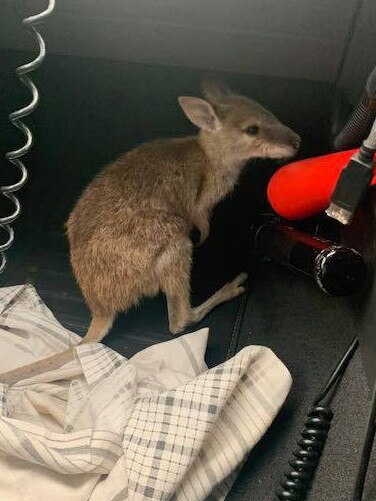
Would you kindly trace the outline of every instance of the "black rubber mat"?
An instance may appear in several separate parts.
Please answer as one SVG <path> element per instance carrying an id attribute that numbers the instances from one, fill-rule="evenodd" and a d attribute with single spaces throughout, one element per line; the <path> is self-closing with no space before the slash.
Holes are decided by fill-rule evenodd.
<path id="1" fill-rule="evenodd" d="M 350 301 L 343 298 L 332 298 L 324 295 L 310 279 L 286 270 L 271 263 L 264 263 L 254 271 L 250 296 L 237 349 L 250 344 L 260 344 L 270 347 L 282 360 L 289 369 L 293 378 L 292 390 L 281 412 L 266 435 L 252 452 L 228 499 L 232 501 L 260 500 L 267 501 L 276 500 L 275 492 L 294 450 L 298 448 L 296 444 L 314 398 L 324 384 L 356 333 Z M 359 352 L 349 366 L 346 376 L 332 405 L 334 415 L 326 446 L 308 501 L 351 501 L 366 425 L 370 396 Z M 375 462 L 370 467 L 371 474 L 367 486 L 365 501 L 375 500 L 374 480 Z"/>

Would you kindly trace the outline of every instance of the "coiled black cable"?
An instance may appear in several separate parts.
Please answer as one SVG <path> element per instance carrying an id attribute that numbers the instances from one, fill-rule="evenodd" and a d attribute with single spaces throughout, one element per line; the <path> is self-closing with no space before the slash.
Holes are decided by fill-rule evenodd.
<path id="1" fill-rule="evenodd" d="M 280 487 L 276 493 L 278 499 L 282 501 L 303 501 L 306 497 L 322 453 L 330 427 L 333 415 L 330 405 L 333 394 L 324 402 L 330 391 L 336 383 L 338 384 L 358 346 L 358 339 L 355 338 L 335 368 L 323 389 L 316 398 L 305 422 L 305 426 L 297 443 L 299 448 L 293 452 L 293 457 L 289 462 L 290 467 L 289 471 L 285 473 Z"/>
<path id="2" fill-rule="evenodd" d="M 305 498 L 305 496 L 310 486 L 312 478 L 318 465 L 325 443 L 333 416 L 333 413 L 329 407 L 325 406 L 315 406 L 308 412 L 308 418 L 305 423 L 305 428 L 301 433 L 301 437 L 297 443 L 300 448 L 293 452 L 294 458 L 289 461 L 290 471 L 285 473 L 285 477 L 281 484 L 282 489 L 277 492 L 278 499 L 285 500 L 299 501 Z"/>

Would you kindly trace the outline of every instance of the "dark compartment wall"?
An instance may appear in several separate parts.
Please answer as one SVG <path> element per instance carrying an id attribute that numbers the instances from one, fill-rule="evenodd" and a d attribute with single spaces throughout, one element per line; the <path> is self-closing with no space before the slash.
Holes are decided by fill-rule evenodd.
<path id="1" fill-rule="evenodd" d="M 152 66 L 70 56 L 49 56 L 34 76 L 41 93 L 40 107 L 27 121 L 31 126 L 35 136 L 35 143 L 31 153 L 26 158 L 30 178 L 21 195 L 23 214 L 18 225 L 36 231 L 63 231 L 63 226 L 72 205 L 90 179 L 108 162 L 124 151 L 141 143 L 158 137 L 183 135 L 195 131 L 177 106 L 177 97 L 182 94 L 198 94 L 203 72 L 189 69 Z M 221 76 L 234 89 L 258 100 L 273 111 L 282 120 L 302 135 L 304 142 L 302 156 L 327 151 L 326 141 L 332 95 L 331 84 L 279 78 L 229 74 Z M 1 179 L 15 178 L 13 168 L 3 160 L 5 151 L 22 143 L 21 135 L 9 124 L 7 116 L 10 111 L 17 109 L 29 99 L 28 93 L 18 81 L 14 73 L 15 66 L 32 59 L 34 54 L 14 51 L 2 51 L 0 55 L 0 127 L 3 132 L 0 141 Z M 223 216 L 217 226 L 224 234 L 234 228 L 234 216 L 239 228 L 255 210 L 264 210 L 265 202 L 262 188 L 276 166 L 273 162 L 251 163 L 232 200 L 225 203 L 226 209 L 218 210 Z"/>

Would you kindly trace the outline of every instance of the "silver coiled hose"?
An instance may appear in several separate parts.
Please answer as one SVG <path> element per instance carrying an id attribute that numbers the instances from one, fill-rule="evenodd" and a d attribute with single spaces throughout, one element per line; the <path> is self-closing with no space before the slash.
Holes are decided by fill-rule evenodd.
<path id="1" fill-rule="evenodd" d="M 45 19 L 51 15 L 55 7 L 55 0 L 48 0 L 48 6 L 44 11 L 36 15 L 24 19 L 22 23 L 36 38 L 39 48 L 39 54 L 34 60 L 17 68 L 16 72 L 21 82 L 30 90 L 32 98 L 28 105 L 10 114 L 9 119 L 13 125 L 23 132 L 26 140 L 25 144 L 17 150 L 6 153 L 5 157 L 20 170 L 20 179 L 15 184 L 0 186 L 0 192 L 12 202 L 14 209 L 10 215 L 4 217 L 0 217 L 0 228 L 4 230 L 7 235 L 7 239 L 5 243 L 0 244 L 0 252 L 1 256 L 0 265 L 0 274 L 4 271 L 7 261 L 5 252 L 10 248 L 14 241 L 14 231 L 11 225 L 19 216 L 21 211 L 21 205 L 15 193 L 25 185 L 28 175 L 27 170 L 21 159 L 30 149 L 33 143 L 33 136 L 31 131 L 21 120 L 33 112 L 36 108 L 39 102 L 39 93 L 37 88 L 28 75 L 42 64 L 46 53 L 44 40 L 36 27 L 42 23 Z"/>

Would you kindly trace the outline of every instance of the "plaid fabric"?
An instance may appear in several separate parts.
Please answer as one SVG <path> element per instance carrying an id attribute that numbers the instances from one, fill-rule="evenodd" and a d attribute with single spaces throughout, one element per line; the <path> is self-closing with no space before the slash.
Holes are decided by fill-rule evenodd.
<path id="1" fill-rule="evenodd" d="M 77 346 L 77 359 L 58 370 L 43 374 L 9 387 L 0 384 L 0 496 L 2 500 L 39 499 L 48 491 L 48 499 L 107 501 L 136 500 L 220 500 L 224 499 L 247 455 L 269 427 L 288 394 L 291 384 L 290 374 L 280 360 L 266 347 L 247 347 L 230 360 L 210 370 L 206 366 L 204 360 L 208 329 L 201 330 L 146 349 L 129 360 L 101 344 Z M 0 289 L 0 369 L 4 371 L 61 350 L 78 342 L 79 337 L 63 328 L 40 299 L 33 287 L 27 285 Z M 18 497 L 24 488 L 24 497 Z"/>

